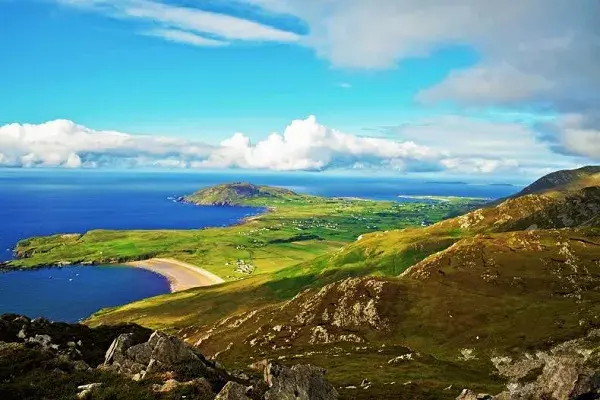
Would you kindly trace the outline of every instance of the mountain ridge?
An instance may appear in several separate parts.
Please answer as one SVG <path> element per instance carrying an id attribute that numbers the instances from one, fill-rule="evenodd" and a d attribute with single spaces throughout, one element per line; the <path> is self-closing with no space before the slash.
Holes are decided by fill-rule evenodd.
<path id="1" fill-rule="evenodd" d="M 600 184 L 600 166 L 589 165 L 580 168 L 569 170 L 562 170 L 547 174 L 526 187 L 518 193 L 512 197 L 518 197 L 529 194 L 535 194 L 563 188 L 564 189 L 578 182 L 584 182 L 586 178 L 592 178 L 596 181 L 596 185 Z M 582 188 L 580 184 L 579 188 Z"/>

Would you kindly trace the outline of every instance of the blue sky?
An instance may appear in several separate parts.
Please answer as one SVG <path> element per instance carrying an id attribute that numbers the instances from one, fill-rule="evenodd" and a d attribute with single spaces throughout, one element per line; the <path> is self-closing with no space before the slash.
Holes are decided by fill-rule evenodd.
<path id="1" fill-rule="evenodd" d="M 178 1 L 141 0 L 0 0 L 0 86 L 4 95 L 0 97 L 0 166 L 226 168 L 321 171 L 342 169 L 445 174 L 534 175 L 554 169 L 580 166 L 600 159 L 599 119 L 593 110 L 598 104 L 597 61 L 584 55 L 598 49 L 598 29 L 585 17 L 597 7 L 593 1 L 578 0 L 579 8 L 558 0 L 551 11 L 543 1 L 527 0 L 527 7 L 509 6 L 497 9 L 491 3 L 462 0 L 453 7 L 434 0 L 426 9 L 416 1 L 353 0 L 324 2 L 291 0 L 200 0 Z M 530 67 L 551 60 L 553 68 Z M 161 147 L 165 138 L 174 142 Z"/>

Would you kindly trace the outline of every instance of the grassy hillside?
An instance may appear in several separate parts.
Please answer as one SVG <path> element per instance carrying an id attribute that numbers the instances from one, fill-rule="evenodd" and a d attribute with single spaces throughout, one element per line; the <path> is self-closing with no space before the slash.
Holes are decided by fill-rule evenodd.
<path id="1" fill-rule="evenodd" d="M 358 385 L 365 377 L 374 383 L 374 389 L 366 394 L 380 398 L 397 398 L 398 391 L 390 391 L 389 382 L 413 382 L 434 398 L 454 398 L 458 393 L 442 391 L 448 386 L 480 388 L 484 391 L 500 391 L 502 383 L 492 375 L 493 368 L 490 358 L 496 355 L 513 355 L 520 351 L 541 348 L 585 334 L 588 329 L 599 326 L 600 244 L 600 228 L 499 233 L 469 237 L 409 268 L 402 277 L 339 279 L 344 276 L 369 274 L 369 269 L 346 265 L 335 267 L 329 263 L 350 256 L 345 251 L 299 266 L 286 268 L 268 280 L 264 277 L 145 300 L 114 310 L 107 310 L 93 317 L 91 324 L 131 321 L 172 330 L 198 346 L 207 354 L 217 354 L 220 361 L 231 367 L 243 368 L 252 362 L 264 358 L 284 359 L 289 362 L 311 362 L 328 369 L 328 379 L 340 386 Z M 389 362 L 407 354 L 413 354 L 414 360 Z M 463 352 L 475 355 L 476 359 L 464 360 Z M 350 388 L 345 394 L 355 395 Z"/>
<path id="2" fill-rule="evenodd" d="M 102 311 L 89 320 L 90 325 L 131 321 L 154 327 L 170 329 L 226 364 L 241 368 L 261 358 L 276 358 L 291 362 L 310 362 L 327 368 L 329 379 L 340 387 L 343 398 L 455 398 L 462 387 L 488 392 L 500 392 L 504 383 L 494 372 L 492 357 L 521 354 L 584 335 L 588 330 L 599 326 L 600 231 L 598 224 L 600 205 L 599 186 L 587 175 L 562 184 L 564 188 L 526 195 L 423 228 L 412 227 L 364 234 L 344 247 L 263 275 L 219 286 L 149 299 L 116 309 Z M 359 385 L 364 378 L 374 383 L 369 390 L 345 388 Z"/>
<path id="3" fill-rule="evenodd" d="M 512 356 L 527 350 L 540 349 L 583 335 L 590 329 L 600 326 L 599 313 L 600 229 L 576 230 L 501 233 L 465 239 L 409 269 L 401 278 L 391 279 L 362 278 L 339 281 L 301 294 L 293 299 L 263 308 L 257 313 L 247 312 L 209 326 L 190 340 L 198 340 L 200 347 L 210 353 L 230 348 L 218 356 L 224 363 L 236 365 L 251 358 L 284 358 L 292 362 L 315 362 L 332 371 L 329 378 L 341 385 L 355 385 L 366 377 L 379 388 L 378 398 L 394 398 L 395 392 L 386 392 L 386 383 L 418 380 L 422 386 L 442 391 L 446 386 L 484 385 L 485 391 L 497 391 L 491 359 L 496 356 Z M 389 361 L 412 353 L 412 360 Z M 339 357 L 343 357 L 343 367 L 339 367 Z"/>
<path id="4" fill-rule="evenodd" d="M 595 185 L 600 185 L 600 166 L 586 166 L 579 169 L 556 171 L 541 178 L 525 188 L 513 197 L 518 197 L 530 194 L 536 194 L 554 191 L 576 190 Z"/>
<path id="5" fill-rule="evenodd" d="M 254 185 L 250 183 L 237 182 L 229 184 L 222 184 L 206 188 L 184 197 L 184 201 L 199 205 L 254 205 L 263 206 L 265 201 L 271 202 L 285 202 L 297 200 L 309 199 L 313 196 L 300 195 L 288 189 L 275 187 Z"/>

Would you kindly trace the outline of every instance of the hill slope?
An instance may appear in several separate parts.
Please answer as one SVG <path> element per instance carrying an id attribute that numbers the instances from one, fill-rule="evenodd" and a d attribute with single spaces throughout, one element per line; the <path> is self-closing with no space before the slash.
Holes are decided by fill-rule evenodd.
<path id="1" fill-rule="evenodd" d="M 267 186 L 260 186 L 249 183 L 237 182 L 236 183 L 222 184 L 206 188 L 184 197 L 184 201 L 199 205 L 249 205 L 261 200 L 288 200 L 301 198 L 301 196 L 290 190 L 282 188 Z"/>
<path id="2" fill-rule="evenodd" d="M 509 199 L 496 206 L 480 209 L 456 218 L 442 222 L 440 226 L 450 227 L 477 232 L 495 232 L 514 231 L 528 229 L 545 229 L 574 227 L 581 226 L 597 216 L 600 212 L 600 186 L 591 186 L 571 191 L 524 195 L 519 197 Z"/>
<path id="3" fill-rule="evenodd" d="M 544 176 L 525 188 L 513 197 L 519 197 L 524 195 L 540 193 L 568 188 L 581 188 L 591 186 L 595 183 L 596 185 L 600 184 L 600 166 L 586 166 L 581 168 L 572 170 L 561 170 Z"/>
<path id="4" fill-rule="evenodd" d="M 180 295 L 145 301 L 99 314 L 91 323 L 125 321 L 156 323 L 152 316 L 168 316 L 180 335 L 229 366 L 240 368 L 262 358 L 277 358 L 292 362 L 309 362 L 328 368 L 328 375 L 345 398 L 455 398 L 462 386 L 498 393 L 506 382 L 496 374 L 496 360 L 505 358 L 518 359 L 583 335 L 600 325 L 600 189 L 595 174 L 586 174 L 539 193 L 524 194 L 501 203 L 426 227 L 368 233 L 341 249 L 280 270 L 263 279 L 230 284 L 214 289 L 192 291 Z M 365 378 L 371 383 L 368 390 L 355 390 Z"/>
<path id="5" fill-rule="evenodd" d="M 486 391 L 500 391 L 501 385 L 490 376 L 494 369 L 491 359 L 500 356 L 519 356 L 523 351 L 543 348 L 585 335 L 589 329 L 600 327 L 600 228 L 498 233 L 467 238 L 411 267 L 399 278 L 350 278 L 301 292 L 290 300 L 248 309 L 208 325 L 198 331 L 182 331 L 206 353 L 215 354 L 227 365 L 242 367 L 253 359 L 284 359 L 290 362 L 309 362 L 328 368 L 330 380 L 341 386 L 356 385 L 366 378 L 374 385 L 364 398 L 401 398 L 399 392 L 385 389 L 390 382 L 419 380 L 421 388 L 429 388 L 441 398 L 454 398 L 458 392 L 443 393 L 442 389 L 450 385 L 458 387 L 483 385 Z M 342 393 L 353 399 L 354 391 L 342 389 Z"/>

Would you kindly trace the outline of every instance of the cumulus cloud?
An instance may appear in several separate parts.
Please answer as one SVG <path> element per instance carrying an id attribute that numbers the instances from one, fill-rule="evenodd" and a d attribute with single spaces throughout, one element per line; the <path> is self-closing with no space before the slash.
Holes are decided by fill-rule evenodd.
<path id="1" fill-rule="evenodd" d="M 206 158 L 213 147 L 200 143 L 195 143 L 179 139 L 150 136 L 138 136 L 112 131 L 96 131 L 66 120 L 56 120 L 37 125 L 29 124 L 11 124 L 0 127 L 0 165 L 5 166 L 28 167 L 42 166 L 75 168 L 82 167 L 126 166 L 154 165 L 155 161 L 184 163 Z"/>
<path id="2" fill-rule="evenodd" d="M 133 135 L 114 131 L 97 131 L 66 120 L 57 120 L 37 125 L 27 124 L 11 124 L 0 127 L 0 165 L 20 167 L 48 166 L 53 167 L 119 167 L 153 166 L 167 168 L 240 168 L 282 170 L 321 170 L 333 168 L 351 168 L 356 164 L 377 168 L 383 166 L 406 170 L 440 169 L 440 153 L 424 146 L 420 146 L 412 142 L 401 142 L 376 138 L 366 138 L 340 132 L 319 124 L 313 115 L 304 120 L 293 121 L 282 134 L 274 133 L 254 144 L 243 133 L 237 133 L 217 146 L 210 146 L 203 143 L 166 137 Z"/>
<path id="3" fill-rule="evenodd" d="M 385 166 L 405 170 L 439 169 L 440 153 L 428 147 L 418 145 L 411 141 L 402 142 L 378 138 L 360 137 L 344 133 L 319 124 L 313 115 L 306 119 L 293 121 L 285 130 L 283 134 L 273 133 L 263 140 L 253 145 L 245 135 L 238 133 L 221 143 L 221 147 L 212 153 L 210 157 L 202 165 L 217 167 L 261 168 L 276 170 L 320 170 L 335 167 L 351 167 L 358 163 L 374 166 Z"/>
<path id="4" fill-rule="evenodd" d="M 37 125 L 29 124 L 11 124 L 0 127 L 0 166 L 27 167 L 100 168 L 104 167 L 211 168 L 261 169 L 282 171 L 346 169 L 369 169 L 405 172 L 441 172 L 449 174 L 500 174 L 513 173 L 536 176 L 542 170 L 572 167 L 577 164 L 567 150 L 561 151 L 566 155 L 558 156 L 549 149 L 548 142 L 555 146 L 596 153 L 598 136 L 592 132 L 588 136 L 568 135 L 559 143 L 558 136 L 541 142 L 535 139 L 536 132 L 519 123 L 500 123 L 455 116 L 446 116 L 421 120 L 417 123 L 385 128 L 389 137 L 365 137 L 342 132 L 320 124 L 314 116 L 293 121 L 280 133 L 274 133 L 254 142 L 245 134 L 237 132 L 217 145 L 210 145 L 197 141 L 158 136 L 136 135 L 113 131 L 94 130 L 67 120 L 57 120 Z M 567 122 L 573 131 L 586 126 L 573 119 Z"/>

